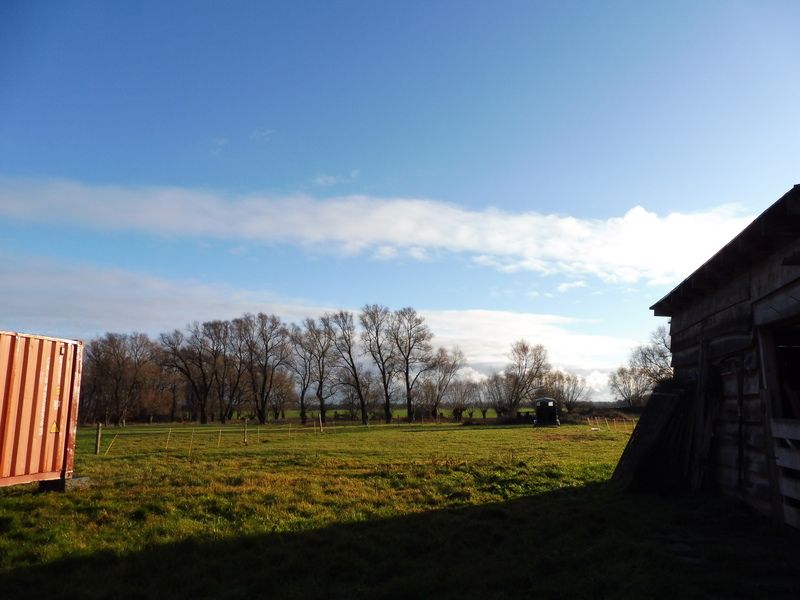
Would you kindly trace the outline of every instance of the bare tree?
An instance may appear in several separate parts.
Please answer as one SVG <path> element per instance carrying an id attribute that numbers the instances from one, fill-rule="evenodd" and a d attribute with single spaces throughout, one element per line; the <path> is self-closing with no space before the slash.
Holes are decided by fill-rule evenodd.
<path id="1" fill-rule="evenodd" d="M 650 334 L 650 343 L 638 346 L 632 350 L 627 367 L 621 367 L 609 377 L 609 386 L 612 392 L 617 398 L 630 406 L 644 404 L 648 394 L 659 384 L 672 378 L 670 340 L 667 328 L 662 325 Z"/>
<path id="2" fill-rule="evenodd" d="M 362 380 L 363 367 L 358 359 L 359 351 L 357 347 L 357 334 L 353 314 L 348 311 L 341 310 L 335 313 L 326 315 L 322 318 L 327 321 L 333 332 L 333 350 L 341 375 L 339 379 L 340 384 L 351 388 L 359 405 L 361 421 L 364 425 L 368 424 L 368 417 L 366 396 Z"/>
<path id="3" fill-rule="evenodd" d="M 519 340 L 512 345 L 509 363 L 504 372 L 505 383 L 503 387 L 504 393 L 501 403 L 498 407 L 503 414 L 515 419 L 518 410 L 524 401 L 532 399 L 537 388 L 543 385 L 545 376 L 550 368 L 547 359 L 546 349 L 541 345 L 532 346 L 526 340 Z"/>
<path id="4" fill-rule="evenodd" d="M 241 402 L 241 385 L 248 366 L 248 353 L 246 332 L 241 319 L 237 319 L 232 322 L 217 320 L 204 323 L 202 327 L 210 351 L 213 368 L 213 378 L 212 389 L 216 399 L 220 423 L 224 423 L 232 416 L 234 406 Z"/>
<path id="5" fill-rule="evenodd" d="M 92 347 L 96 340 L 90 340 L 85 346 L 83 361 L 79 411 L 81 423 L 88 424 L 97 419 L 99 415 L 105 410 L 104 396 L 102 387 L 103 381 L 98 370 L 96 362 L 92 357 L 93 353 L 98 352 Z"/>
<path id="6" fill-rule="evenodd" d="M 407 411 L 407 421 L 414 421 L 414 393 L 417 382 L 422 375 L 431 368 L 431 341 L 433 334 L 425 323 L 423 318 L 414 308 L 406 307 L 395 312 L 391 324 L 390 333 L 397 350 L 398 366 L 405 388 L 405 396 Z"/>
<path id="7" fill-rule="evenodd" d="M 455 379 L 449 386 L 445 395 L 445 402 L 450 409 L 454 418 L 458 421 L 460 421 L 464 412 L 474 407 L 478 403 L 479 389 L 479 383 L 463 379 Z"/>
<path id="8" fill-rule="evenodd" d="M 307 421 L 306 398 L 312 383 L 314 359 L 310 338 L 306 330 L 292 323 L 289 333 L 291 356 L 288 366 L 294 374 L 298 389 L 298 400 L 301 423 L 305 424 Z"/>
<path id="9" fill-rule="evenodd" d="M 426 378 L 421 378 L 417 384 L 415 394 L 415 414 L 423 419 L 427 416 L 428 418 L 435 417 L 437 413 L 435 413 L 433 408 L 434 404 L 435 390 L 433 382 Z"/>
<path id="10" fill-rule="evenodd" d="M 386 423 L 390 423 L 392 418 L 391 407 L 391 391 L 393 379 L 397 371 L 397 348 L 391 337 L 392 312 L 386 307 L 381 305 L 373 304 L 364 306 L 360 316 L 360 321 L 363 329 L 362 334 L 362 342 L 367 352 L 372 358 L 379 374 L 384 403 L 384 418 Z"/>
<path id="11" fill-rule="evenodd" d="M 281 369 L 289 365 L 290 354 L 289 333 L 284 323 L 277 316 L 260 313 L 256 315 L 247 313 L 239 320 L 238 324 L 247 349 L 247 364 L 251 390 L 259 423 L 266 423 L 271 399 L 275 387 L 276 380 Z"/>
<path id="12" fill-rule="evenodd" d="M 500 373 L 493 373 L 481 384 L 479 407 L 485 420 L 489 407 L 494 408 L 498 417 L 502 416 L 506 413 L 509 402 L 508 398 L 509 394 L 508 387 L 508 383 L 504 374 Z"/>
<path id="13" fill-rule="evenodd" d="M 234 412 L 240 409 L 247 393 L 247 376 L 252 365 L 250 361 L 251 357 L 247 323 L 244 319 L 239 318 L 228 322 L 228 330 L 226 354 L 226 358 L 229 364 L 226 370 L 226 388 L 224 398 L 224 410 L 221 414 L 220 419 L 223 423 L 227 420 L 233 418 Z"/>
<path id="14" fill-rule="evenodd" d="M 383 394 L 379 374 L 373 370 L 364 369 L 361 374 L 362 389 L 368 413 L 376 417 L 380 409 Z"/>
<path id="15" fill-rule="evenodd" d="M 620 400 L 624 402 L 631 407 L 644 404 L 646 395 L 651 389 L 650 381 L 644 371 L 640 369 L 628 367 L 619 367 L 609 378 L 609 386 L 613 394 Z"/>
<path id="16" fill-rule="evenodd" d="M 212 353 L 199 323 L 195 322 L 188 327 L 188 336 L 179 330 L 174 330 L 171 334 L 161 334 L 162 358 L 162 364 L 181 373 L 187 381 L 199 414 L 199 419 L 202 424 L 208 423 L 208 401 L 214 381 L 214 363 Z"/>
<path id="17" fill-rule="evenodd" d="M 632 352 L 629 362 L 629 368 L 641 370 L 652 388 L 659 384 L 672 378 L 670 339 L 666 326 L 662 325 L 650 334 L 650 343 L 638 346 Z"/>
<path id="18" fill-rule="evenodd" d="M 270 397 L 270 409 L 273 416 L 273 420 L 284 419 L 286 408 L 294 404 L 297 397 L 293 384 L 292 377 L 286 372 L 282 370 L 276 372 L 272 393 Z"/>
<path id="19" fill-rule="evenodd" d="M 489 411 L 495 404 L 494 389 L 490 388 L 491 378 L 498 376 L 494 374 L 485 380 L 477 384 L 476 393 L 474 397 L 474 407 L 478 409 L 481 413 L 482 419 L 486 419 Z"/>
<path id="20" fill-rule="evenodd" d="M 346 410 L 348 419 L 354 421 L 358 419 L 360 408 L 359 398 L 356 393 L 354 385 L 341 385 L 338 390 L 338 406 Z M 338 419 L 339 412 L 337 409 L 336 414 Z M 348 377 L 345 372 L 342 377 Z"/>
<path id="21" fill-rule="evenodd" d="M 560 371 L 552 371 L 545 377 L 543 389 L 544 394 L 553 398 L 559 402 L 570 413 L 578 402 L 587 401 L 590 396 L 590 391 L 586 383 L 585 379 L 573 373 Z"/>
<path id="22" fill-rule="evenodd" d="M 335 383 L 333 377 L 335 367 L 333 349 L 335 334 L 328 318 L 323 317 L 318 321 L 307 317 L 304 322 L 304 328 L 312 358 L 312 379 L 319 408 L 321 421 L 326 423 L 326 401 L 335 393 Z"/>
<path id="23" fill-rule="evenodd" d="M 155 358 L 158 352 L 154 352 L 153 358 L 147 369 L 146 383 L 144 392 L 138 404 L 138 418 L 152 420 L 157 417 L 169 420 L 174 420 L 174 416 L 177 409 L 177 401 L 181 393 L 184 397 L 186 384 L 181 375 L 172 370 L 163 368 L 157 364 Z"/>
<path id="24" fill-rule="evenodd" d="M 436 353 L 432 356 L 429 367 L 424 380 L 425 400 L 424 404 L 431 417 L 438 417 L 439 407 L 445 396 L 458 371 L 465 365 L 464 353 L 456 346 L 450 353 L 444 348 L 439 348 Z"/>
<path id="25" fill-rule="evenodd" d="M 158 415 L 171 422 L 176 420 L 182 400 L 186 398 L 188 384 L 185 378 L 179 371 L 162 364 L 163 351 L 154 342 L 153 367 L 153 379 L 151 384 L 153 396 L 148 402 L 146 407 L 149 416 Z"/>

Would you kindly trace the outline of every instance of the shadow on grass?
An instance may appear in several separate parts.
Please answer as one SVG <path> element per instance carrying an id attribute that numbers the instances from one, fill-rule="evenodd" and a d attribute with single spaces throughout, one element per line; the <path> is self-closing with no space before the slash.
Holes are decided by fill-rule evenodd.
<path id="1" fill-rule="evenodd" d="M 81 556 L 0 574 L 0 597 L 7 598 L 422 598 L 507 598 L 518 597 L 579 598 L 798 597 L 797 551 L 800 538 L 794 531 L 774 530 L 765 521 L 721 499 L 688 499 L 668 501 L 654 496 L 630 496 L 596 485 L 487 505 L 460 507 L 375 521 L 332 525 L 324 529 L 287 533 L 273 533 L 219 540 L 199 539 L 159 546 L 121 557 L 108 553 Z"/>

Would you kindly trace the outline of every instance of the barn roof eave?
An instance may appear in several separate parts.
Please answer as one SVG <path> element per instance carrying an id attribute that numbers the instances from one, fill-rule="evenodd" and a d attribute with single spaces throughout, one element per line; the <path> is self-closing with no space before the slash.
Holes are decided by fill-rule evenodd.
<path id="1" fill-rule="evenodd" d="M 782 240 L 795 239 L 800 235 L 800 184 L 797 184 L 750 223 L 747 227 L 660 300 L 650 307 L 655 316 L 671 317 L 676 311 L 702 297 L 721 283 L 730 279 L 745 266 L 749 266 L 779 246 Z"/>

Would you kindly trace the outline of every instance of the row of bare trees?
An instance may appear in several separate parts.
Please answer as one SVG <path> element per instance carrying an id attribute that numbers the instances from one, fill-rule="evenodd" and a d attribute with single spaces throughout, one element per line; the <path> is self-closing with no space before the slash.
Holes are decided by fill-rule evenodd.
<path id="1" fill-rule="evenodd" d="M 143 334 L 108 334 L 90 341 L 87 347 L 83 386 L 83 419 L 112 419 L 118 423 L 143 413 L 163 412 L 168 403 L 170 418 L 174 418 L 179 407 L 188 406 L 192 417 L 203 423 L 215 418 L 222 422 L 249 410 L 263 424 L 270 414 L 277 420 L 289 405 L 299 407 L 301 421 L 306 422 L 311 402 L 325 423 L 331 399 L 337 395 L 340 404 L 356 404 L 359 419 L 365 424 L 380 403 L 385 421 L 391 421 L 394 398 L 402 394 L 409 419 L 413 419 L 418 406 L 436 411 L 457 371 L 465 365 L 461 350 L 433 349 L 431 342 L 433 335 L 422 316 L 411 307 L 393 311 L 382 305 L 367 305 L 357 317 L 349 311 L 329 312 L 316 319 L 306 318 L 299 324 L 287 324 L 273 314 L 247 314 L 235 319 L 193 323 L 184 330 L 177 329 L 152 340 Z M 421 402 L 415 401 L 420 389 Z"/>
<path id="2" fill-rule="evenodd" d="M 84 369 L 82 412 L 84 421 L 103 420 L 119 423 L 154 415 L 172 420 L 182 416 L 205 423 L 214 419 L 223 423 L 237 416 L 252 415 L 261 423 L 284 418 L 287 408 L 299 409 L 300 420 L 305 423 L 313 409 L 325 423 L 332 405 L 365 424 L 378 413 L 386 423 L 393 419 L 393 408 L 403 402 L 408 420 L 438 417 L 447 406 L 458 419 L 465 410 L 479 410 L 485 418 L 490 407 L 501 417 L 513 418 L 521 406 L 538 395 L 551 395 L 568 408 L 588 396 L 585 382 L 575 375 L 551 370 L 544 347 L 520 340 L 512 346 L 507 367 L 479 383 L 465 378 L 466 359 L 460 349 L 433 348 L 433 334 L 422 315 L 410 306 L 394 311 L 383 305 L 366 305 L 358 315 L 342 310 L 288 325 L 275 315 L 249 313 L 234 319 L 192 323 L 186 329 L 163 334 L 155 341 L 140 333 L 124 334 L 109 333 L 88 342 Z"/>

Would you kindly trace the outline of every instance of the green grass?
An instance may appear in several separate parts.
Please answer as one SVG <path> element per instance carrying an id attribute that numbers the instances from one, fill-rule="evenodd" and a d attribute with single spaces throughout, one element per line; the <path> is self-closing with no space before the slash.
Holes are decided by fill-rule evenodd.
<path id="1" fill-rule="evenodd" d="M 790 533 L 775 534 L 764 521 L 727 502 L 709 498 L 673 500 L 621 494 L 605 485 L 628 437 L 627 432 L 572 426 L 557 428 L 437 425 L 331 426 L 320 436 L 312 428 L 248 426 L 248 445 L 244 445 L 242 426 L 136 426 L 105 431 L 101 456 L 94 456 L 94 430 L 79 431 L 75 476 L 90 476 L 92 486 L 63 494 L 37 493 L 32 485 L 0 489 L 0 597 L 83 597 L 87 598 L 222 597 L 518 597 L 538 594 L 548 597 L 789 597 L 796 583 L 796 538 Z"/>

